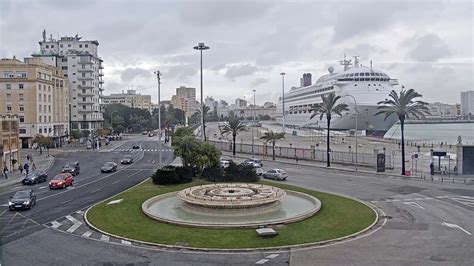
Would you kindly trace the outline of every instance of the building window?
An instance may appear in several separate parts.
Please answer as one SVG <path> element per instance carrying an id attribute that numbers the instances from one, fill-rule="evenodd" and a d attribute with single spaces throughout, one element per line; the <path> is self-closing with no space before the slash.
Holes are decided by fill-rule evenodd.
<path id="1" fill-rule="evenodd" d="M 51 105 L 48 105 L 48 111 L 51 112 Z"/>
<path id="2" fill-rule="evenodd" d="M 19 88 L 20 89 L 24 89 L 24 84 L 18 84 Z"/>
<path id="3" fill-rule="evenodd" d="M 54 48 L 54 45 L 51 45 L 51 48 Z"/>
<path id="4" fill-rule="evenodd" d="M 47 101 L 46 98 L 47 100 L 46 96 L 48 95 L 44 94 L 43 97 L 43 101 L 46 102 Z"/>
<path id="5" fill-rule="evenodd" d="M 6 108 L 6 112 L 9 113 L 13 110 L 12 109 L 11 105 L 7 105 Z"/>
<path id="6" fill-rule="evenodd" d="M 51 116 L 47 117 L 49 118 L 49 122 L 51 122 Z M 50 127 L 50 131 L 51 133 L 51 129 Z"/>
<path id="7" fill-rule="evenodd" d="M 85 48 L 88 48 L 88 44 L 85 44 Z"/>
<path id="8" fill-rule="evenodd" d="M 19 105 L 19 112 L 24 112 L 24 105 Z"/>
<path id="9" fill-rule="evenodd" d="M 48 102 L 51 102 L 51 95 L 48 95 Z"/>
<path id="10" fill-rule="evenodd" d="M 25 119 L 24 121 L 24 116 L 19 116 L 19 121 L 20 123 L 24 123 Z"/>
<path id="11" fill-rule="evenodd" d="M 26 134 L 26 129 L 24 128 L 20 128 L 19 131 L 20 134 Z M 21 123 L 21 120 L 20 121 Z"/>
<path id="12" fill-rule="evenodd" d="M 9 94 L 6 94 L 6 100 L 7 102 L 11 102 L 11 94 L 7 93 Z"/>
<path id="13" fill-rule="evenodd" d="M 82 73 L 82 77 L 86 77 L 85 73 Z"/>
<path id="14" fill-rule="evenodd" d="M 49 48 L 49 45 L 44 46 L 47 48 Z"/>
<path id="15" fill-rule="evenodd" d="M 82 44 L 79 44 L 79 48 L 82 48 Z"/>
<path id="16" fill-rule="evenodd" d="M 23 93 L 19 93 L 19 101 L 24 101 L 24 94 Z"/>
<path id="17" fill-rule="evenodd" d="M 38 101 L 41 102 L 42 96 L 41 94 L 38 94 Z"/>
<path id="18" fill-rule="evenodd" d="M 39 131 L 39 133 L 42 134 L 43 132 L 42 133 L 42 128 L 40 126 Z"/>
<path id="19" fill-rule="evenodd" d="M 82 81 L 82 85 L 86 85 L 86 81 Z"/>
<path id="20" fill-rule="evenodd" d="M 11 84 L 6 84 L 6 88 L 7 90 L 11 90 Z"/>
<path id="21" fill-rule="evenodd" d="M 39 107 L 39 113 L 43 112 L 42 111 L 42 105 L 37 106 Z"/>
<path id="22" fill-rule="evenodd" d="M 60 44 L 60 48 L 63 48 L 63 44 Z"/>
<path id="23" fill-rule="evenodd" d="M 68 47 L 71 47 L 71 44 L 68 44 Z"/>

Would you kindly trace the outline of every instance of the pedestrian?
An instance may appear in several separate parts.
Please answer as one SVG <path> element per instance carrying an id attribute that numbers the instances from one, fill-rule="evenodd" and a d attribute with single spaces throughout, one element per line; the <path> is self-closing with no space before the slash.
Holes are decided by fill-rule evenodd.
<path id="1" fill-rule="evenodd" d="M 5 179 L 8 179 L 8 174 L 7 176 L 8 172 L 8 169 L 6 165 L 5 165 L 3 169 L 3 172 Z"/>
<path id="2" fill-rule="evenodd" d="M 27 154 L 27 161 L 30 161 L 30 156 L 31 155 Z"/>
<path id="3" fill-rule="evenodd" d="M 443 175 L 447 175 L 448 170 L 446 165 L 443 170 Z"/>
<path id="4" fill-rule="evenodd" d="M 39 148 L 40 155 L 42 155 L 42 147 Z"/>
<path id="5" fill-rule="evenodd" d="M 434 171 L 434 164 L 435 163 L 431 162 L 429 168 L 430 166 L 430 172 L 431 178 L 433 181 Z"/>
<path id="6" fill-rule="evenodd" d="M 455 175 L 459 174 L 458 173 L 458 169 L 456 165 L 455 165 L 453 169 L 454 176 Z"/>
<path id="7" fill-rule="evenodd" d="M 24 164 L 24 169 L 27 176 L 29 173 L 29 164 L 27 163 Z"/>
<path id="8" fill-rule="evenodd" d="M 35 171 L 36 170 L 36 166 L 35 163 L 32 163 L 32 171 Z"/>
<path id="9" fill-rule="evenodd" d="M 299 159 L 297 155 L 295 155 L 296 164 L 298 164 L 298 161 Z"/>

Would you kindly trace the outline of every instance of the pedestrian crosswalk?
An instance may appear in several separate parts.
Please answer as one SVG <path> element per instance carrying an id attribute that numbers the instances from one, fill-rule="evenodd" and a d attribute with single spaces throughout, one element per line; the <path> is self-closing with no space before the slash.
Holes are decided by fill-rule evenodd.
<path id="1" fill-rule="evenodd" d="M 158 148 L 152 149 L 134 149 L 128 148 L 130 149 L 119 148 L 112 151 L 129 152 L 137 151 L 152 152 L 158 152 L 159 150 Z M 173 149 L 167 147 L 165 147 L 161 149 L 163 150 L 161 151 L 173 151 Z"/>
<path id="2" fill-rule="evenodd" d="M 46 223 L 45 226 L 57 230 L 67 233 L 79 236 L 83 238 L 98 240 L 105 242 L 117 244 L 121 244 L 127 246 L 136 246 L 140 244 L 132 242 L 127 240 L 116 238 L 96 231 L 89 227 L 84 221 L 84 211 L 81 210 L 69 215 L 60 218 L 54 221 Z"/>
<path id="3" fill-rule="evenodd" d="M 434 200 L 449 200 L 454 201 L 461 204 L 462 206 L 466 206 L 474 208 L 474 197 L 468 196 L 436 196 L 432 197 L 426 196 L 427 197 L 406 198 L 392 199 L 376 200 L 370 201 L 374 203 L 383 202 L 396 202 L 407 203 L 419 201 Z"/>

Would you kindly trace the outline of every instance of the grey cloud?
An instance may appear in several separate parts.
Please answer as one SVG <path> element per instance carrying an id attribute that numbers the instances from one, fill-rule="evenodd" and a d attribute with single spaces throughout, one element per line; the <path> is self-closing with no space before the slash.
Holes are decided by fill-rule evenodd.
<path id="1" fill-rule="evenodd" d="M 166 79 L 174 79 L 178 81 L 179 82 L 185 82 L 189 80 L 189 78 L 197 74 L 199 68 L 195 65 L 189 64 L 186 65 L 181 65 L 169 67 L 165 72 L 164 77 Z"/>
<path id="2" fill-rule="evenodd" d="M 148 70 L 141 68 L 137 68 L 139 67 L 135 68 L 128 68 L 124 70 L 121 74 L 121 80 L 126 82 L 128 81 L 132 81 L 136 78 L 143 77 L 143 78 L 147 78 L 151 76 L 152 72 Z"/>
<path id="3" fill-rule="evenodd" d="M 228 66 L 226 71 L 225 76 L 230 79 L 233 80 L 238 77 L 244 76 L 251 75 L 257 72 L 259 69 L 257 66 L 248 64 L 240 64 L 236 65 Z"/>
<path id="4" fill-rule="evenodd" d="M 253 81 L 252 81 L 251 85 L 256 87 L 263 84 L 268 82 L 269 80 L 266 78 L 257 78 Z"/>
<path id="5" fill-rule="evenodd" d="M 444 40 L 443 40 L 437 35 L 432 33 L 416 38 L 413 41 L 415 44 L 413 48 L 409 53 L 409 56 L 414 59 L 421 61 L 436 61 L 439 59 L 447 57 L 451 54 L 449 47 Z"/>

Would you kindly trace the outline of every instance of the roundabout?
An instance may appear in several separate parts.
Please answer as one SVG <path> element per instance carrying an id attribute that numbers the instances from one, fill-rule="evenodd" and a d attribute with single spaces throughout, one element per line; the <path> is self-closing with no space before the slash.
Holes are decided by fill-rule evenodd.
<path id="1" fill-rule="evenodd" d="M 134 242 L 162 247 L 197 250 L 237 250 L 285 248 L 320 245 L 348 238 L 352 238 L 372 228 L 378 220 L 378 214 L 372 207 L 360 201 L 336 195 L 306 189 L 279 183 L 264 181 L 252 184 L 239 184 L 239 187 L 231 187 L 227 184 L 214 185 L 204 181 L 195 181 L 185 185 L 157 186 L 148 181 L 92 207 L 84 215 L 89 226 L 104 234 Z M 303 209 L 300 213 L 306 213 L 304 217 L 293 217 L 286 221 L 281 220 L 272 222 L 268 213 L 283 213 L 287 215 L 286 211 L 281 212 L 273 208 L 285 208 L 285 199 L 291 200 L 292 196 L 310 202 L 308 209 Z M 234 199 L 259 195 L 257 187 L 268 196 L 268 201 L 260 201 L 255 205 L 247 202 L 243 205 L 234 203 Z M 279 233 L 276 237 L 268 238 L 259 237 L 254 230 L 259 227 L 271 227 Z M 174 212 L 175 216 L 173 221 L 150 215 L 150 210 L 154 216 Z M 258 221 L 253 220 L 253 215 L 244 214 L 253 209 L 258 213 L 257 217 L 268 217 Z M 202 204 L 209 197 L 214 197 L 215 201 L 212 205 L 208 203 Z M 120 204 L 109 205 L 106 203 L 122 199 Z M 186 215 L 181 216 L 174 207 L 185 211 Z M 198 212 L 199 208 L 207 208 L 210 213 Z M 201 219 L 207 217 L 203 220 L 190 222 L 189 217 Z M 273 209 L 266 213 L 265 207 Z M 294 210 L 297 204 L 288 208 Z M 228 203 L 222 204 L 224 197 Z M 219 217 L 216 227 L 215 217 Z M 222 207 L 228 204 L 229 208 Z M 239 214 L 242 210 L 244 215 Z"/>

